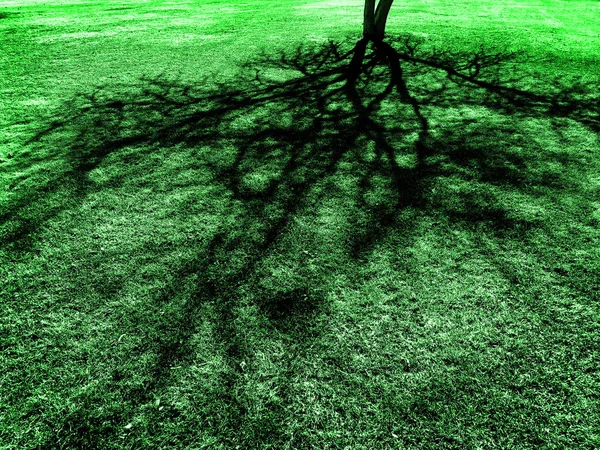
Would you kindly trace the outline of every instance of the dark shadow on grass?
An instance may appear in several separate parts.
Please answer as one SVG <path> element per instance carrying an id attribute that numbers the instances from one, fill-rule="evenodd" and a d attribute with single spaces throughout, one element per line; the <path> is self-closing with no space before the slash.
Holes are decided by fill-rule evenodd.
<path id="1" fill-rule="evenodd" d="M 65 116 L 52 120 L 48 126 L 34 135 L 26 144 L 31 149 L 15 155 L 11 161 L 14 170 L 29 170 L 33 167 L 39 167 L 32 175 L 13 182 L 7 188 L 13 195 L 8 203 L 0 207 L 0 222 L 4 229 L 0 237 L 0 243 L 14 255 L 31 250 L 35 243 L 35 234 L 38 228 L 64 211 L 74 207 L 95 190 L 94 184 L 89 182 L 88 173 L 98 167 L 108 155 L 127 146 L 140 142 L 139 137 L 118 136 L 123 127 L 123 105 L 116 101 L 103 102 L 96 99 L 96 93 L 82 95 L 64 105 Z M 58 168 L 51 173 L 43 166 L 55 163 Z M 68 138 L 62 133 L 69 133 Z M 65 148 L 65 140 L 69 141 Z"/>
<path id="2" fill-rule="evenodd" d="M 168 386 L 172 366 L 191 363 L 191 340 L 203 315 L 211 318 L 228 367 L 223 373 L 218 401 L 227 413 L 221 419 L 222 440 L 236 433 L 248 411 L 234 389 L 243 375 L 241 364 L 251 352 L 236 326 L 241 307 L 254 301 L 272 328 L 300 343 L 319 333 L 319 318 L 329 307 L 318 287 L 326 282 L 328 272 L 324 268 L 289 285 L 260 286 L 261 265 L 277 251 L 297 218 L 315 213 L 323 202 L 349 194 L 355 207 L 347 240 L 339 243 L 350 258 L 365 260 L 392 229 L 410 236 L 413 226 L 411 214 L 436 214 L 456 223 L 485 226 L 504 236 L 522 233 L 538 224 L 509 210 L 486 187 L 511 189 L 526 193 L 547 181 L 549 177 L 528 171 L 529 155 L 509 151 L 521 139 L 529 146 L 531 136 L 511 137 L 511 117 L 546 118 L 551 115 L 568 118 L 597 133 L 599 120 L 588 87 L 532 92 L 518 88 L 516 55 L 486 51 L 465 55 L 423 49 L 411 38 L 396 39 L 384 54 L 365 46 L 363 66 L 348 89 L 348 66 L 354 47 L 332 42 L 322 46 L 303 46 L 276 54 L 262 54 L 246 66 L 235 85 L 206 79 L 194 85 L 166 77 L 142 80 L 138 86 L 99 87 L 96 92 L 79 96 L 67 105 L 67 113 L 31 139 L 30 145 L 54 144 L 66 169 L 41 185 L 39 191 L 22 194 L 1 213 L 5 220 L 48 195 L 57 195 L 66 182 L 75 201 L 82 202 L 90 192 L 127 186 L 127 180 L 142 178 L 144 165 L 156 152 L 166 158 L 170 151 L 189 150 L 190 166 L 208 170 L 213 187 L 223 192 L 238 211 L 208 238 L 193 243 L 196 256 L 184 262 L 155 301 L 170 310 L 145 333 L 157 363 L 143 388 L 123 392 L 124 401 L 134 409 L 152 402 L 155 394 Z M 107 434 L 116 433 L 121 419 L 112 418 L 109 432 L 82 413 L 66 426 L 60 439 L 66 446 L 95 445 Z M 18 244 L 61 210 L 60 204 L 28 221 L 24 215 L 4 238 Z M 273 407 L 273 416 L 245 438 L 248 442 L 283 440 L 278 424 L 285 423 L 285 407 Z M 90 179 L 90 173 L 107 163 L 108 158 L 120 158 L 127 163 L 120 176 L 100 184 Z M 501 118 L 491 124 L 485 115 L 438 115 L 432 124 L 434 110 L 461 107 L 500 113 Z M 466 187 L 436 198 L 435 190 L 449 179 Z M 548 187 L 559 190 L 566 182 L 558 172 Z M 351 189 L 338 186 L 339 177 L 349 180 Z M 497 140 L 507 136 L 509 146 L 499 145 Z"/>

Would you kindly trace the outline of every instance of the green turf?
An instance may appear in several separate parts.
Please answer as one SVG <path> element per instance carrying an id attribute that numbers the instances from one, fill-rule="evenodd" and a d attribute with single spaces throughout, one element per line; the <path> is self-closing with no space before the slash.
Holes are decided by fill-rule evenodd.
<path id="1" fill-rule="evenodd" d="M 0 449 L 48 448 L 323 449 L 588 449 L 600 447 L 600 55 L 600 5 L 594 1 L 396 1 L 389 20 L 389 41 L 399 50 L 408 97 L 383 93 L 390 74 L 380 65 L 359 80 L 360 103 L 350 101 L 340 78 L 361 28 L 361 1 L 215 1 L 7 1 L 0 6 Z"/>

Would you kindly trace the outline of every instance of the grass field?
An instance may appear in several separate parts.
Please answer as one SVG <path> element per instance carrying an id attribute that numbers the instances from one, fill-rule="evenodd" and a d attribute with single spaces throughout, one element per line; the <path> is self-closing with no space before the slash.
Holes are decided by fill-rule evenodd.
<path id="1" fill-rule="evenodd" d="M 361 36 L 361 0 L 130 1 L 3 0 L 0 13 L 0 449 L 136 449 L 140 448 L 237 449 L 600 449 L 600 5 L 597 1 L 537 0 L 395 0 L 387 33 L 400 54 L 407 96 L 386 92 L 388 70 L 380 64 L 358 81 L 359 102 L 350 102 L 341 82 L 352 47 Z"/>

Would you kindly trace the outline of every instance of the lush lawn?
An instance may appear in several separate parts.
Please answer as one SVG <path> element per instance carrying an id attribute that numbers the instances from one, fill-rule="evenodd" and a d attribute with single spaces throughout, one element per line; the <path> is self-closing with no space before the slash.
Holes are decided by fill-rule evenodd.
<path id="1" fill-rule="evenodd" d="M 390 74 L 380 65 L 359 81 L 360 102 L 341 89 L 349 52 L 360 35 L 360 0 L 131 1 L 4 0 L 0 8 L 0 448 L 420 449 L 473 448 L 588 449 L 600 447 L 600 60 L 600 4 L 596 1 L 396 0 L 389 23 L 391 41 L 401 54 L 406 95 L 384 92 Z"/>

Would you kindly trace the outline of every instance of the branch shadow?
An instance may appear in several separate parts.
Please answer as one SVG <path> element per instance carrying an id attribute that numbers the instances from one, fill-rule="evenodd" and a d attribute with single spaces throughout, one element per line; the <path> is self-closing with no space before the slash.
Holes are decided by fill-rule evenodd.
<path id="1" fill-rule="evenodd" d="M 36 210 L 35 221 L 22 217 L 3 237 L 14 251 L 26 251 L 37 228 L 99 189 L 123 187 L 131 179 L 140 178 L 139 166 L 154 153 L 184 150 L 197 158 L 189 163 L 210 172 L 209 180 L 237 208 L 208 239 L 193 243 L 197 256 L 183 263 L 154 303 L 169 306 L 171 312 L 157 320 L 148 334 L 157 363 L 143 388 L 124 392 L 125 401 L 134 408 L 148 403 L 169 384 L 171 367 L 189 363 L 191 343 L 201 312 L 213 318 L 227 364 L 222 381 L 223 429 L 235 430 L 248 411 L 236 395 L 235 385 L 244 374 L 240 365 L 250 350 L 236 327 L 241 304 L 255 303 L 271 328 L 299 343 L 319 333 L 320 316 L 327 312 L 327 298 L 319 288 L 329 274 L 325 267 L 291 285 L 261 283 L 265 263 L 286 243 L 297 218 L 311 215 L 336 192 L 336 200 L 350 194 L 349 233 L 340 245 L 351 259 L 363 262 L 391 231 L 411 236 L 415 214 L 430 214 L 447 218 L 450 222 L 486 227 L 505 239 L 540 225 L 534 220 L 514 213 L 501 203 L 492 190 L 499 187 L 533 194 L 540 184 L 557 191 L 572 182 L 553 171 L 554 177 L 529 170 L 544 148 L 532 148 L 533 156 L 512 149 L 535 144 L 530 136 L 514 136 L 511 129 L 515 117 L 532 119 L 567 118 L 598 134 L 597 87 L 581 84 L 556 89 L 546 82 L 540 92 L 518 88 L 519 55 L 483 50 L 473 54 L 440 52 L 408 37 L 390 39 L 402 68 L 394 75 L 376 48 L 370 49 L 352 90 L 347 90 L 348 64 L 356 48 L 346 42 L 300 47 L 275 53 L 262 53 L 242 68 L 236 86 L 207 77 L 194 85 L 165 76 L 141 80 L 137 86 L 104 86 L 89 94 L 82 94 L 65 105 L 66 114 L 58 115 L 27 144 L 54 147 L 62 170 L 34 181 L 39 190 L 25 193 L 3 210 L 1 217 L 4 221 L 50 196 L 64 195 L 64 185 L 69 185 L 70 201 L 45 211 Z M 93 445 L 115 431 L 120 418 L 112 418 L 110 431 L 89 428 L 94 422 L 83 413 L 66 420 L 60 440 L 67 446 Z M 109 162 L 116 157 L 127 163 L 122 174 L 103 183 L 92 182 L 90 173 Z M 276 441 L 285 411 L 282 407 L 265 427 Z M 452 197 L 435 190 L 450 184 L 457 186 Z M 340 179 L 350 180 L 351 188 L 340 186 Z M 562 154 L 551 154 L 542 158 L 569 158 Z M 497 114 L 491 122 L 485 111 Z"/>

